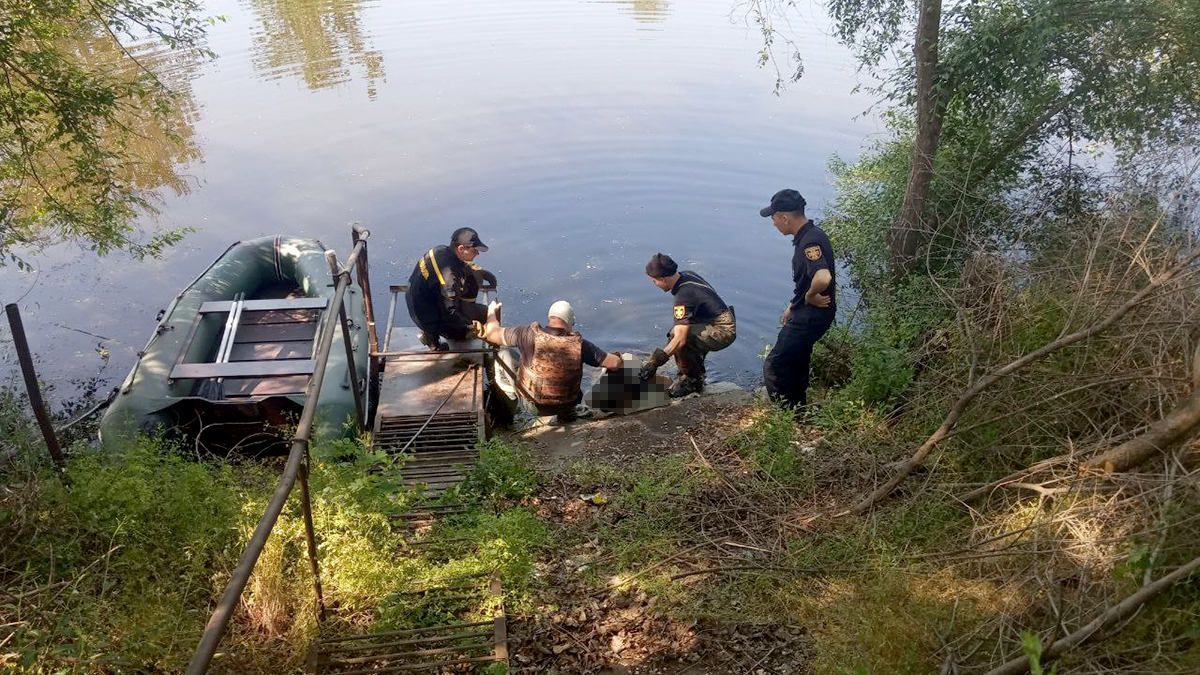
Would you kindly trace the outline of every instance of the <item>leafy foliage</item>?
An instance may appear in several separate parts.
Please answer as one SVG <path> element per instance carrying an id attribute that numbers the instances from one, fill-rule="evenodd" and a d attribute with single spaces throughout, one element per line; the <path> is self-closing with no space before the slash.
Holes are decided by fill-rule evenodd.
<path id="1" fill-rule="evenodd" d="M 184 140 L 189 131 L 179 116 L 184 94 L 172 90 L 147 67 L 164 56 L 145 52 L 139 59 L 127 45 L 150 38 L 187 57 L 208 55 L 203 46 L 206 24 L 198 15 L 202 4 L 197 0 L 3 0 L 0 11 L 5 30 L 0 31 L 0 251 L 0 258 L 24 264 L 14 249 L 35 247 L 62 240 L 84 243 L 100 253 L 123 249 L 139 256 L 156 254 L 182 237 L 180 231 L 162 231 L 144 239 L 132 223 L 139 212 L 153 211 L 152 191 L 164 182 L 161 169 L 147 171 L 146 153 L 162 153 L 154 144 L 175 144 L 186 158 L 195 152 Z"/>
<path id="2" fill-rule="evenodd" d="M 147 437 L 101 452 L 78 445 L 71 449 L 67 487 L 57 479 L 31 422 L 23 417 L 19 400 L 0 391 L 0 553 L 0 670 L 7 672 L 177 672 L 194 650 L 215 597 L 220 593 L 277 481 L 277 466 L 255 462 L 199 461 L 169 444 Z M 340 610 L 334 620 L 350 630 L 408 627 L 446 619 L 446 608 L 414 601 L 411 590 L 464 574 L 500 572 L 509 607 L 521 608 L 531 587 L 533 555 L 548 542 L 546 526 L 527 508 L 488 509 L 530 492 L 537 483 L 524 450 L 498 443 L 487 446 L 463 496 L 469 510 L 432 528 L 425 547 L 410 550 L 393 524 L 393 516 L 412 507 L 422 495 L 404 486 L 395 463 L 351 440 L 314 444 L 310 483 L 326 601 Z M 229 672 L 280 672 L 299 665 L 315 632 L 314 600 L 299 503 L 293 498 L 284 510 L 253 573 L 238 614 L 224 640 L 219 667 Z"/>

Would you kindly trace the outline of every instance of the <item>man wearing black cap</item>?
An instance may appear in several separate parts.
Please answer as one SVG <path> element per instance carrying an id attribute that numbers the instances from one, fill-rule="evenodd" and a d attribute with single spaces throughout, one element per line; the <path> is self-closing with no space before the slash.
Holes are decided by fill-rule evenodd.
<path id="1" fill-rule="evenodd" d="M 768 394 L 772 399 L 794 408 L 798 416 L 807 404 L 810 364 L 813 346 L 829 329 L 833 322 L 836 309 L 836 281 L 831 244 L 825 233 L 805 215 L 806 201 L 796 190 L 786 189 L 774 194 L 768 207 L 760 210 L 761 217 L 770 217 L 777 230 L 783 235 L 791 235 L 794 249 L 792 260 L 792 275 L 795 286 L 792 298 L 782 317 L 782 326 L 775 344 L 764 362 L 764 379 Z"/>
<path id="2" fill-rule="evenodd" d="M 449 347 L 438 339 L 444 337 L 455 340 L 462 340 L 480 335 L 486 316 L 486 307 L 475 302 L 481 284 L 485 283 L 495 288 L 496 276 L 474 264 L 474 258 L 488 250 L 474 229 L 464 227 L 453 231 L 449 246 L 437 246 L 421 257 L 410 276 L 406 301 L 410 316 L 422 332 L 420 341 L 435 350 Z"/>
<path id="3" fill-rule="evenodd" d="M 642 381 L 648 380 L 673 355 L 680 375 L 667 392 L 671 397 L 676 398 L 703 390 L 706 369 L 705 360 L 707 353 L 727 348 L 736 339 L 736 323 L 733 308 L 726 305 L 712 287 L 699 275 L 690 271 L 680 271 L 675 261 L 665 254 L 656 253 L 646 265 L 646 273 L 659 289 L 674 296 L 673 315 L 674 327 L 668 335 L 670 339 L 666 347 L 655 350 L 639 371 Z"/>

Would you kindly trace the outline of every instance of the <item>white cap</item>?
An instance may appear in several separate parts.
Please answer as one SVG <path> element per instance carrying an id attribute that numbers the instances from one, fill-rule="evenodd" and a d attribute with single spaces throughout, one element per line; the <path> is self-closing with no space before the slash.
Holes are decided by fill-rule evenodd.
<path id="1" fill-rule="evenodd" d="M 575 319 L 575 314 L 573 308 L 570 303 L 564 300 L 558 300 L 551 305 L 548 314 L 548 318 L 557 318 L 564 322 L 567 326 L 568 330 L 573 330 Z"/>

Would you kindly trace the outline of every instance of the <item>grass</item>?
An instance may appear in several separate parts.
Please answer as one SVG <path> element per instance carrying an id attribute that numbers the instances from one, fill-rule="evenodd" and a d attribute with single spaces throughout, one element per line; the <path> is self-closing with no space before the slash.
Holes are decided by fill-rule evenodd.
<path id="1" fill-rule="evenodd" d="M 210 611 L 276 483 L 279 465 L 217 460 L 195 461 L 164 440 L 145 438 L 123 447 L 95 450 L 82 445 L 72 446 L 68 471 L 69 489 L 59 482 L 39 442 L 11 397 L 0 406 L 0 430 L 5 431 L 0 467 L 0 583 L 0 671 L 22 673 L 178 672 L 191 656 Z M 311 488 L 325 598 L 335 617 L 326 630 L 366 631 L 417 626 L 448 618 L 445 612 L 416 601 L 404 592 L 460 574 L 498 571 L 505 585 L 505 602 L 516 608 L 528 603 L 535 553 L 548 542 L 546 525 L 520 503 L 538 482 L 525 451 L 498 442 L 483 446 L 479 465 L 455 496 L 469 506 L 468 512 L 438 524 L 426 536 L 431 544 L 419 550 L 404 547 L 390 517 L 409 508 L 420 495 L 401 487 L 397 465 L 351 441 L 313 444 Z M 294 495 L 269 538 L 211 672 L 300 672 L 310 642 L 316 634 L 315 602 L 298 503 Z M 490 612 L 485 600 L 472 611 Z"/>
<path id="2" fill-rule="evenodd" d="M 1074 621 L 1140 584 L 1147 567 L 1163 570 L 1180 563 L 1196 533 L 1190 496 L 1180 494 L 1170 512 L 1170 537 L 1114 537 L 1098 508 L 1105 496 L 1014 503 L 972 515 L 937 490 L 915 489 L 865 518 L 822 520 L 807 531 L 779 525 L 832 498 L 848 501 L 858 489 L 843 482 L 847 464 L 873 458 L 873 450 L 855 450 L 852 435 L 818 441 L 798 435 L 788 413 L 758 402 L 727 437 L 705 439 L 702 456 L 688 445 L 669 455 L 651 456 L 634 464 L 578 462 L 555 480 L 566 490 L 556 494 L 585 516 L 561 521 L 544 519 L 541 503 L 557 484 L 540 477 L 525 448 L 499 442 L 484 444 L 478 466 L 459 488 L 443 498 L 468 505 L 467 512 L 440 521 L 412 548 L 402 542 L 391 517 L 410 508 L 422 496 L 402 487 L 395 464 L 351 441 L 314 445 L 311 482 L 325 596 L 334 618 L 325 630 L 340 633 L 415 628 L 464 616 L 444 603 L 417 599 L 411 592 L 461 575 L 499 572 L 509 616 L 534 617 L 554 595 L 553 579 L 537 572 L 579 555 L 588 562 L 570 581 L 582 585 L 582 598 L 625 578 L 629 592 L 647 595 L 659 612 L 684 626 L 699 621 L 803 628 L 803 668 L 815 673 L 923 673 L 938 670 L 949 653 L 968 666 L 987 657 L 1019 653 L 1021 633 L 1055 625 L 1039 588 L 1018 575 L 1059 541 L 1066 551 L 1048 568 L 1065 579 L 1105 569 L 1102 560 L 1123 559 L 1103 586 L 1107 595 L 1076 606 Z M 6 460 L 0 463 L 0 670 L 16 673 L 177 671 L 187 662 L 216 595 L 220 592 L 277 479 L 278 465 L 216 461 L 195 462 L 166 443 L 146 438 L 123 449 L 71 448 L 70 489 L 61 486 L 29 425 L 0 406 Z M 296 672 L 317 629 L 301 521 L 294 499 L 281 516 L 223 645 L 213 672 Z M 1168 645 L 1164 653 L 1178 673 L 1200 664 L 1200 581 L 1183 583 L 1128 623 L 1104 650 L 1112 664 L 1148 644 Z M 1036 517 L 1049 520 L 1005 544 L 1012 555 L 976 562 L 942 557 L 972 541 L 1023 527 Z M 979 469 L 963 458 L 940 464 L 937 471 L 958 477 Z M 465 618 L 485 618 L 496 608 L 481 596 Z M 679 574 L 715 566 L 740 566 L 732 573 Z M 715 548 L 717 535 L 757 548 Z M 1082 655 L 1058 663 L 1059 673 L 1086 661 Z M 603 504 L 584 504 L 578 494 L 601 493 Z M 578 584 L 560 604 L 581 594 Z"/>
<path id="3" fill-rule="evenodd" d="M 844 491 L 843 503 L 858 496 L 853 485 L 839 484 L 851 444 L 846 437 L 816 443 L 799 436 L 787 413 L 759 403 L 749 409 L 739 428 L 704 451 L 706 462 L 690 449 L 646 459 L 634 466 L 582 461 L 569 469 L 565 481 L 582 492 L 603 491 L 609 501 L 589 518 L 562 522 L 553 537 L 565 549 L 597 541 L 593 564 L 580 577 L 598 591 L 615 579 L 628 580 L 628 588 L 648 595 L 659 610 L 681 622 L 708 621 L 726 625 L 801 626 L 808 634 L 804 670 L 819 673 L 925 673 L 940 670 L 947 658 L 963 665 L 981 665 L 1020 652 L 1020 630 L 1054 624 L 1039 586 L 1022 576 L 1031 564 L 1045 565 L 1046 546 L 1062 546 L 1068 554 L 1056 554 L 1061 574 L 1072 574 L 1070 565 L 1099 565 L 1083 556 L 1087 537 L 1102 539 L 1114 533 L 1091 521 L 1098 503 L 1082 501 L 1015 506 L 1011 513 L 993 509 L 989 519 L 959 507 L 940 490 L 916 490 L 898 497 L 867 518 L 821 519 L 808 531 L 772 529 L 771 516 L 744 510 L 730 531 L 716 514 L 750 499 L 753 507 L 790 502 L 800 518 L 810 505 L 827 503 L 830 491 Z M 1191 582 L 1157 605 L 1179 609 L 1164 620 L 1139 616 L 1129 630 L 1149 639 L 1193 640 L 1197 582 Z M 1065 519 L 1042 528 L 1040 543 L 1027 536 L 998 543 L 1000 556 L 980 560 L 956 555 L 973 541 L 1024 526 L 1039 511 Z M 720 534 L 735 542 L 760 543 L 760 549 L 720 549 L 713 542 Z M 1086 621 L 1096 606 L 1110 600 L 1102 597 L 1078 604 L 1074 621 Z M 1169 656 L 1176 663 L 1194 663 L 1196 649 L 1185 644 L 1182 653 Z M 1174 552 L 1189 535 L 1180 531 L 1164 548 Z M 1131 589 L 1123 583 L 1107 585 L 1113 598 Z M 691 573 L 718 567 L 737 567 L 732 573 Z M 940 465 L 947 472 L 970 471 L 973 466 Z M 873 452 L 860 450 L 854 462 Z M 1141 567 L 1125 575 L 1141 576 Z"/>

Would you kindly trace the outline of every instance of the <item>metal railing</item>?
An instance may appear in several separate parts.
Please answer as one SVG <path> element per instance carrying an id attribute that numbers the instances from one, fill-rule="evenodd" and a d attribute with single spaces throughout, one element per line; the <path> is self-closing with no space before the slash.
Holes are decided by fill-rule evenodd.
<path id="1" fill-rule="evenodd" d="M 335 291 L 314 349 L 315 368 L 305 392 L 305 403 L 293 437 L 285 468 L 264 514 L 259 521 L 206 625 L 204 632 L 186 670 L 188 675 L 203 675 L 207 670 L 226 632 L 230 620 L 269 537 L 295 485 L 299 483 L 307 550 L 315 591 L 318 622 L 324 619 L 325 609 L 315 537 L 308 481 L 310 436 L 335 330 L 340 323 L 345 346 L 351 387 L 354 392 L 357 424 L 364 425 L 366 417 L 345 308 L 346 289 L 351 284 L 351 270 L 357 269 L 364 298 L 370 351 L 377 349 L 367 272 L 366 241 L 370 234 L 366 229 L 356 226 L 353 230 L 353 247 L 344 267 L 339 267 L 333 251 L 326 252 L 335 285 Z"/>

